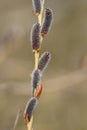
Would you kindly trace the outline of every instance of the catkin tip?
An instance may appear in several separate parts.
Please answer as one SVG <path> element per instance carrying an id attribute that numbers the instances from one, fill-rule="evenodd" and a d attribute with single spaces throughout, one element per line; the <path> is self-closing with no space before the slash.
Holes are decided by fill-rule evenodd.
<path id="1" fill-rule="evenodd" d="M 32 28 L 31 33 L 31 44 L 32 50 L 39 50 L 40 46 L 40 24 L 39 23 L 35 23 Z"/>
<path id="2" fill-rule="evenodd" d="M 50 30 L 53 18 L 53 13 L 51 9 L 47 8 L 46 8 L 44 13 L 44 17 L 41 29 L 41 33 L 44 38 L 44 34 L 45 36 L 49 31 Z"/>

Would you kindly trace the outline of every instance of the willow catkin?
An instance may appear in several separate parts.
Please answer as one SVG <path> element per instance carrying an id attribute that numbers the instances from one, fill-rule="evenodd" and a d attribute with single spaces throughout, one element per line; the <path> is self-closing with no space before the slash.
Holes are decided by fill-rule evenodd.
<path id="1" fill-rule="evenodd" d="M 46 35 L 49 31 L 51 27 L 52 19 L 53 21 L 53 14 L 51 9 L 47 8 L 45 10 L 44 17 L 41 29 L 41 32 L 42 36 Z"/>
<path id="2" fill-rule="evenodd" d="M 32 73 L 31 86 L 32 84 L 33 93 L 35 88 L 36 89 L 38 86 L 41 80 L 41 76 L 39 68 L 38 70 L 34 70 Z"/>
<path id="3" fill-rule="evenodd" d="M 25 122 L 29 122 L 31 118 L 33 112 L 37 104 L 37 98 L 33 97 L 27 102 L 24 112 L 24 116 Z"/>
<path id="4" fill-rule="evenodd" d="M 40 24 L 39 23 L 35 23 L 32 28 L 31 33 L 31 44 L 32 50 L 38 50 L 40 46 Z"/>
<path id="5" fill-rule="evenodd" d="M 47 67 L 49 62 L 51 58 L 51 54 L 48 52 L 44 52 L 41 56 L 39 60 L 38 68 L 42 73 L 46 67 Z"/>
<path id="6" fill-rule="evenodd" d="M 42 4 L 41 0 L 32 0 L 33 7 L 34 13 L 35 15 L 39 15 L 41 11 L 41 2 Z"/>

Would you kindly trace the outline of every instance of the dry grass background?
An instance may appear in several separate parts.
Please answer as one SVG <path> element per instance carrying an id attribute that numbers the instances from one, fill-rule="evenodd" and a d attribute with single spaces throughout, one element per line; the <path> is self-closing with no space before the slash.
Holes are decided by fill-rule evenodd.
<path id="1" fill-rule="evenodd" d="M 52 28 L 48 36 L 44 39 L 42 52 L 46 50 L 52 52 L 52 59 L 48 67 L 43 76 L 43 93 L 40 100 L 37 108 L 35 112 L 34 126 L 34 130 L 45 130 L 43 129 L 51 130 L 55 129 L 60 130 L 87 130 L 87 100 L 86 102 L 87 96 L 87 2 L 84 0 L 46 0 L 46 7 L 52 7 L 54 14 L 54 20 Z M 23 120 L 23 111 L 25 107 L 26 101 L 30 98 L 31 94 L 30 81 L 30 75 L 33 68 L 34 62 L 31 50 L 29 38 L 30 38 L 30 31 L 33 24 L 36 20 L 32 15 L 32 5 L 31 0 L 4 0 L 0 2 L 0 129 L 7 130 L 12 130 L 18 109 L 21 109 L 21 112 L 18 124 L 16 130 L 22 130 L 26 129 Z"/>

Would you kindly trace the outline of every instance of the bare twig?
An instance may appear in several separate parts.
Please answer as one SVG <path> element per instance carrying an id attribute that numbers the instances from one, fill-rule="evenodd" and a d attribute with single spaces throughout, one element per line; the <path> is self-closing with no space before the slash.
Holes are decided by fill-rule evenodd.
<path id="1" fill-rule="evenodd" d="M 19 119 L 21 111 L 20 108 L 17 113 L 16 117 L 13 128 L 12 130 L 16 130 L 16 129 Z"/>

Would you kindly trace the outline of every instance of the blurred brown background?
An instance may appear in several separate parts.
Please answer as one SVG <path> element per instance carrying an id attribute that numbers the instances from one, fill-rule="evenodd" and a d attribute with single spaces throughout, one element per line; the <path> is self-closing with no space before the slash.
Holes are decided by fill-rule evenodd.
<path id="1" fill-rule="evenodd" d="M 50 51 L 52 54 L 52 59 L 42 78 L 43 82 L 43 92 L 42 94 L 35 112 L 34 125 L 33 123 L 34 130 L 55 130 L 53 129 L 60 130 L 87 130 L 87 70 L 87 0 L 46 0 L 45 7 L 49 7 L 53 10 L 54 16 L 53 24 L 51 30 L 45 39 L 44 39 L 41 53 L 45 51 Z M 14 125 L 15 119 L 19 108 L 21 111 L 18 123 L 16 130 L 22 130 L 27 129 L 23 121 L 23 113 L 26 103 L 31 96 L 30 75 L 33 69 L 34 65 L 34 59 L 31 51 L 30 40 L 30 33 L 32 25 L 36 22 L 36 18 L 32 14 L 32 0 L 4 0 L 0 2 L 0 130 L 12 130 Z"/>

